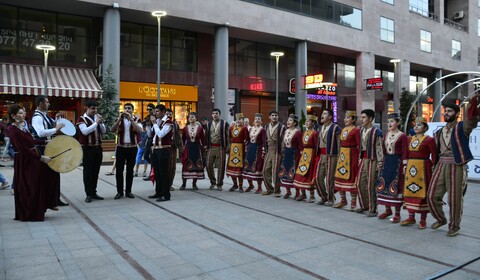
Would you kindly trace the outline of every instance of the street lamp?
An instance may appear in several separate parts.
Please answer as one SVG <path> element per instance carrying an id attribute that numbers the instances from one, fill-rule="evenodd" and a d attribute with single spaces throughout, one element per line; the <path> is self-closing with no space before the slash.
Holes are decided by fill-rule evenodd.
<path id="1" fill-rule="evenodd" d="M 153 16 L 157 18 L 158 27 L 158 31 L 157 36 L 158 36 L 157 41 L 158 46 L 157 47 L 157 105 L 161 104 L 160 103 L 160 93 L 161 95 L 160 87 L 160 83 L 161 59 L 160 61 L 161 53 L 161 17 L 166 15 L 167 13 L 164 11 L 155 11 L 151 13 L 152 15 Z"/>
<path id="2" fill-rule="evenodd" d="M 44 95 L 47 96 L 48 86 L 48 74 L 47 69 L 48 71 L 48 57 L 49 51 L 53 51 L 56 49 L 55 46 L 47 45 L 35 45 L 36 49 L 43 50 L 44 52 Z"/>
<path id="3" fill-rule="evenodd" d="M 278 70 L 279 58 L 285 54 L 282 52 L 271 52 L 270 56 L 275 56 L 276 60 L 276 110 L 278 113 L 278 94 L 279 96 L 278 89 Z"/>

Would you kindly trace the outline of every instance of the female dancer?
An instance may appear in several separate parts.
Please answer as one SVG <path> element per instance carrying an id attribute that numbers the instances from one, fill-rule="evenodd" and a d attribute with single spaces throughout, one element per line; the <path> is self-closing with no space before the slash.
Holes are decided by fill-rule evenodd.
<path id="1" fill-rule="evenodd" d="M 345 126 L 340 135 L 340 146 L 341 146 L 338 158 L 335 177 L 335 190 L 339 191 L 341 199 L 339 203 L 335 204 L 333 208 L 341 208 L 347 205 L 346 192 L 350 192 L 351 198 L 351 203 L 349 211 L 354 211 L 356 207 L 357 193 L 355 182 L 358 171 L 360 142 L 360 128 L 355 126 L 356 116 L 356 111 L 347 111 L 344 120 Z"/>
<path id="2" fill-rule="evenodd" d="M 405 133 L 401 132 L 398 128 L 400 121 L 400 115 L 397 113 L 388 114 L 388 126 L 389 130 L 384 139 L 384 154 L 385 156 L 384 163 L 380 178 L 379 177 L 376 187 L 378 205 L 385 205 L 385 212 L 378 216 L 379 219 L 384 219 L 393 214 L 391 207 L 395 207 L 395 214 L 392 223 L 400 223 L 400 213 L 403 202 L 404 166 L 407 162 L 407 137 Z"/>
<path id="3" fill-rule="evenodd" d="M 416 223 L 415 218 L 415 213 L 421 213 L 419 229 L 426 229 L 426 217 L 429 210 L 427 199 L 428 188 L 432 174 L 432 162 L 435 162 L 437 154 L 436 149 L 436 144 L 434 138 L 424 134 L 428 129 L 427 119 L 417 116 L 414 130 L 416 134 L 409 139 L 408 144 L 408 160 L 405 173 L 404 194 L 404 208 L 408 210 L 409 214 L 408 218 L 400 223 L 402 226 Z"/>
<path id="4" fill-rule="evenodd" d="M 286 193 L 283 197 L 285 200 L 291 196 L 291 188 L 294 187 L 293 183 L 294 181 L 295 171 L 298 165 L 300 158 L 300 154 L 302 147 L 302 132 L 297 128 L 298 124 L 298 116 L 291 114 L 287 121 L 287 129 L 285 132 L 284 137 L 282 142 L 283 156 L 279 174 L 281 185 L 286 188 Z M 300 189 L 296 189 L 295 199 L 300 196 Z"/>
<path id="5" fill-rule="evenodd" d="M 187 179 L 192 179 L 192 190 L 198 190 L 196 183 L 198 179 L 204 179 L 204 169 L 205 165 L 204 158 L 204 153 L 206 150 L 206 141 L 203 128 L 197 120 L 197 114 L 194 112 L 190 112 L 188 116 L 189 124 L 184 127 L 182 131 L 182 139 L 185 148 L 182 157 L 182 178 L 183 182 L 179 190 L 185 190 Z"/>
<path id="6" fill-rule="evenodd" d="M 236 124 L 231 126 L 230 125 L 229 138 L 229 149 L 227 149 L 229 155 L 227 165 L 226 171 L 226 175 L 232 177 L 233 185 L 228 191 L 235 191 L 237 188 L 242 194 L 244 192 L 243 187 L 243 182 L 242 173 L 244 165 L 245 159 L 245 151 L 246 145 L 249 141 L 249 133 L 247 127 L 244 126 L 244 117 L 242 113 L 236 113 Z"/>
<path id="7" fill-rule="evenodd" d="M 262 121 L 263 115 L 260 113 L 255 113 L 254 124 L 249 130 L 250 141 L 247 147 L 246 157 L 243 172 L 243 178 L 248 179 L 249 186 L 244 192 L 251 192 L 254 188 L 253 181 L 257 181 L 258 187 L 255 193 L 260 195 L 262 191 L 263 172 L 264 156 L 265 153 L 264 148 L 265 130 L 262 126 Z"/>

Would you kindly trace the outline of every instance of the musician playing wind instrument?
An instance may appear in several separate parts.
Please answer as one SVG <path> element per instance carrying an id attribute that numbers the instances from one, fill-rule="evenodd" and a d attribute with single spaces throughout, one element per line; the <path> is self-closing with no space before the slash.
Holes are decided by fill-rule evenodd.
<path id="1" fill-rule="evenodd" d="M 82 146 L 83 154 L 83 179 L 86 196 L 85 202 L 90 203 L 93 199 L 100 200 L 105 199 L 97 194 L 97 188 L 98 176 L 103 157 L 103 151 L 101 145 L 102 135 L 106 133 L 106 128 L 103 122 L 103 119 L 101 115 L 97 113 L 98 102 L 92 100 L 88 100 L 85 105 L 86 109 L 86 113 L 78 118 L 76 124 L 80 132 L 79 137 L 79 141 Z"/>

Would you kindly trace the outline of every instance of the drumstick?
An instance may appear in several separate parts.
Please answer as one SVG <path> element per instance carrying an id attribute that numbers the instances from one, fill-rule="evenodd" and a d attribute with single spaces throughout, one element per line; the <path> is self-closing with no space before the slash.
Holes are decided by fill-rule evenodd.
<path id="1" fill-rule="evenodd" d="M 73 148 L 70 148 L 58 154 L 51 157 L 49 158 L 53 159 L 71 150 Z"/>

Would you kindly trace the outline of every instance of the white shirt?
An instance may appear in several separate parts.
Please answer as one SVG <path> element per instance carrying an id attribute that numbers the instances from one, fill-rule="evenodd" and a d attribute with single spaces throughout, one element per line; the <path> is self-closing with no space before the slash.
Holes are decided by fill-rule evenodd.
<path id="1" fill-rule="evenodd" d="M 158 138 L 162 139 L 166 134 L 168 134 L 173 127 L 172 124 L 164 124 L 161 130 L 158 124 L 159 122 L 157 119 L 157 123 L 153 125 L 153 130 L 155 134 L 152 142 L 155 143 L 156 139 Z M 161 121 L 166 122 L 167 118 L 166 114 L 161 120 Z M 162 142 L 160 141 L 159 141 L 160 143 Z"/>
<path id="2" fill-rule="evenodd" d="M 50 129 L 46 129 L 44 125 L 44 118 L 41 116 L 36 115 L 38 116 L 33 116 L 32 121 L 32 125 L 36 132 L 39 137 L 49 137 L 55 134 L 58 131 L 54 128 Z M 37 110 L 36 112 L 40 113 L 47 118 L 49 118 L 48 117 L 45 112 L 42 112 Z"/>
<path id="3" fill-rule="evenodd" d="M 81 123 L 79 126 L 79 128 L 81 132 L 83 135 L 87 135 L 93 132 L 95 132 L 96 135 L 95 136 L 96 139 L 99 139 L 99 135 L 98 137 L 97 132 L 98 134 L 97 129 L 98 123 L 96 122 L 97 118 L 95 114 L 93 121 L 87 114 L 84 114 L 83 117 L 88 119 L 94 123 L 88 127 L 87 126 L 85 123 Z M 101 133 L 104 134 L 106 133 L 106 128 L 104 124 L 102 123 L 100 126 Z"/>

